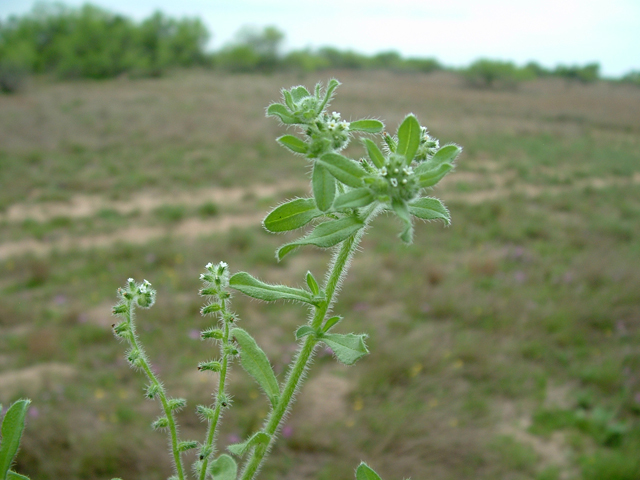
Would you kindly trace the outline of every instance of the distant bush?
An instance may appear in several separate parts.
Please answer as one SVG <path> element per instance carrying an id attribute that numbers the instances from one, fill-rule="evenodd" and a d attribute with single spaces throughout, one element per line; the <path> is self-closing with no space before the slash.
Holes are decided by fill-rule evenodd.
<path id="1" fill-rule="evenodd" d="M 158 12 L 140 23 L 91 5 L 75 8 L 62 5 L 38 4 L 31 12 L 21 17 L 13 16 L 0 24 L 0 70 L 13 79 L 17 73 L 54 73 L 61 77 L 109 78 L 127 72 L 139 75 L 158 75 L 170 66 L 188 66 L 204 63 L 207 59 L 204 48 L 210 34 L 199 19 L 171 19 Z"/>
<path id="2" fill-rule="evenodd" d="M 282 63 L 282 55 L 281 48 L 284 34 L 275 27 L 269 26 L 261 30 L 246 25 L 237 33 L 234 41 L 222 49 L 215 57 L 216 65 L 222 69 L 234 72 L 250 72 L 254 71 L 271 72 L 280 67 Z"/>
<path id="3" fill-rule="evenodd" d="M 635 85 L 640 86 L 640 71 L 631 71 L 623 76 L 621 79 L 621 82 Z"/>
<path id="4" fill-rule="evenodd" d="M 553 73 L 555 75 L 571 81 L 576 81 L 584 84 L 591 83 L 599 79 L 599 73 L 600 67 L 598 63 L 593 63 L 583 66 L 569 66 L 561 65 L 557 66 Z"/>
<path id="5" fill-rule="evenodd" d="M 530 70 L 526 68 L 520 68 L 511 62 L 507 62 L 487 59 L 478 59 L 462 72 L 469 85 L 478 88 L 515 88 L 521 81 L 535 78 L 535 74 Z"/>

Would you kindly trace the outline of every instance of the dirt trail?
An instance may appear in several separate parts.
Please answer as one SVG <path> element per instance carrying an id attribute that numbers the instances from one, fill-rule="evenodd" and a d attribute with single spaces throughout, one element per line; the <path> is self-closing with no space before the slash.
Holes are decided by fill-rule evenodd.
<path id="1" fill-rule="evenodd" d="M 187 206 L 197 206 L 210 202 L 220 205 L 232 205 L 242 201 L 249 196 L 260 198 L 268 197 L 278 193 L 301 188 L 306 188 L 307 184 L 300 182 L 296 183 L 289 181 L 265 185 L 254 185 L 248 188 L 241 187 L 198 189 L 193 191 L 164 194 L 158 192 L 137 194 L 126 200 L 116 201 L 107 199 L 97 195 L 77 195 L 65 202 L 20 203 L 10 206 L 4 214 L 0 214 L 0 221 L 18 222 L 29 218 L 39 221 L 45 221 L 55 217 L 69 217 L 73 218 L 93 216 L 102 210 L 114 210 L 122 214 L 126 214 L 136 211 L 143 213 L 148 213 L 160 206 L 168 204 L 177 204 Z"/>
<path id="2" fill-rule="evenodd" d="M 65 204 L 55 203 L 33 205 L 19 204 L 12 206 L 2 218 L 15 221 L 26 218 L 45 219 L 60 215 L 78 217 L 91 215 L 107 207 L 124 213 L 136 210 L 147 212 L 163 204 L 199 205 L 207 201 L 212 201 L 220 205 L 236 204 L 249 196 L 264 198 L 283 191 L 307 188 L 306 184 L 289 182 L 270 185 L 256 185 L 246 188 L 210 189 L 173 195 L 169 197 L 155 194 L 141 194 L 127 201 L 110 202 L 98 197 L 80 196 Z M 109 234 L 81 237 L 66 236 L 52 241 L 43 241 L 28 239 L 0 244 L 0 260 L 29 253 L 45 255 L 54 250 L 63 251 L 109 246 L 119 242 L 142 244 L 168 235 L 189 238 L 226 232 L 233 228 L 243 228 L 259 225 L 266 211 L 251 213 L 220 215 L 212 219 L 189 218 L 171 227 L 150 227 L 136 226 L 118 230 Z M 486 174 L 465 172 L 461 175 L 445 178 L 438 193 L 445 201 L 459 201 L 475 204 L 507 197 L 517 192 L 533 199 L 543 194 L 556 195 L 568 191 L 589 187 L 598 189 L 614 186 L 640 184 L 640 172 L 636 172 L 631 178 L 592 178 L 576 181 L 570 184 L 544 187 L 524 184 L 508 185 L 511 174 L 493 175 L 494 188 L 462 193 L 455 191 L 455 183 L 462 181 L 468 183 L 485 178 Z"/>

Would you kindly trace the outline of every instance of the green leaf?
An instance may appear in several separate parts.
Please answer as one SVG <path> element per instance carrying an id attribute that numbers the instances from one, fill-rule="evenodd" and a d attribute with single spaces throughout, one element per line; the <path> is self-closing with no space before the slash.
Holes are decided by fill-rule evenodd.
<path id="1" fill-rule="evenodd" d="M 314 304 L 314 297 L 310 292 L 300 289 L 281 285 L 267 284 L 257 279 L 246 272 L 238 272 L 231 277 L 229 281 L 230 286 L 248 296 L 265 301 L 288 300 L 298 301 L 304 303 Z"/>
<path id="2" fill-rule="evenodd" d="M 345 208 L 357 208 L 366 206 L 370 204 L 374 201 L 374 197 L 368 188 L 358 188 L 338 196 L 334 202 L 334 208 L 338 210 Z"/>
<path id="3" fill-rule="evenodd" d="M 430 160 L 430 164 L 432 162 L 438 165 L 445 163 L 453 163 L 462 151 L 462 148 L 456 145 L 451 144 L 444 146 L 437 151 Z"/>
<path id="4" fill-rule="evenodd" d="M 270 436 L 264 432 L 257 432 L 244 442 L 228 446 L 227 449 L 232 453 L 237 456 L 242 456 L 253 447 L 262 445 L 267 446 L 270 440 Z"/>
<path id="5" fill-rule="evenodd" d="M 320 294 L 320 288 L 315 278 L 309 270 L 306 275 L 306 281 L 309 288 L 313 295 L 317 295 L 316 296 Z"/>
<path id="6" fill-rule="evenodd" d="M 301 154 L 306 154 L 308 149 L 308 145 L 302 140 L 295 136 L 291 135 L 285 135 L 278 138 L 277 141 L 279 143 L 293 152 Z"/>
<path id="7" fill-rule="evenodd" d="M 295 333 L 295 336 L 297 340 L 304 337 L 305 336 L 313 334 L 315 335 L 316 334 L 316 330 L 315 330 L 311 327 L 307 325 L 305 325 L 298 328 Z"/>
<path id="8" fill-rule="evenodd" d="M 285 101 L 286 106 L 292 111 L 295 109 L 295 104 L 293 100 L 293 98 L 291 94 L 288 90 L 284 89 L 282 91 L 283 97 Z"/>
<path id="9" fill-rule="evenodd" d="M 264 227 L 271 232 L 275 233 L 288 231 L 303 227 L 312 220 L 322 215 L 322 212 L 316 207 L 316 203 L 313 198 L 306 198 L 302 199 L 295 199 L 279 206 L 269 213 L 263 222 Z M 335 183 L 333 179 L 330 180 Z"/>
<path id="10" fill-rule="evenodd" d="M 438 168 L 419 174 L 418 179 L 420 188 L 425 188 L 433 186 L 436 184 L 453 169 L 453 165 L 449 164 L 441 164 Z"/>
<path id="11" fill-rule="evenodd" d="M 371 140 L 366 138 L 362 140 L 368 153 L 369 157 L 373 163 L 377 168 L 382 168 L 385 163 L 385 158 L 383 154 L 376 144 Z"/>
<path id="12" fill-rule="evenodd" d="M 226 454 L 221 454 L 217 459 L 211 462 L 208 468 L 208 473 L 216 480 L 236 480 L 237 474 L 237 465 L 234 459 L 230 456 Z"/>
<path id="13" fill-rule="evenodd" d="M 381 480 L 380 476 L 372 469 L 366 464 L 363 461 L 358 467 L 356 471 L 356 480 Z"/>
<path id="14" fill-rule="evenodd" d="M 392 202 L 392 208 L 405 225 L 405 229 L 401 232 L 400 237 L 402 241 L 408 244 L 412 243 L 413 230 L 413 226 L 410 214 L 408 208 L 407 204 L 403 200 L 393 199 Z"/>
<path id="15" fill-rule="evenodd" d="M 332 349 L 337 359 L 342 363 L 346 365 L 351 365 L 368 353 L 369 353 L 364 341 L 367 335 L 361 334 L 358 335 L 354 334 L 324 334 L 320 339 Z"/>
<path id="16" fill-rule="evenodd" d="M 360 165 L 348 158 L 338 154 L 332 153 L 326 153 L 320 157 L 319 161 L 330 171 L 333 176 L 346 185 L 354 188 L 358 188 L 363 186 L 362 178 L 368 174 Z"/>
<path id="17" fill-rule="evenodd" d="M 233 328 L 230 333 L 236 340 L 240 348 L 241 365 L 257 382 L 266 393 L 274 407 L 276 406 L 280 393 L 279 387 L 275 375 L 267 357 L 263 350 L 259 347 L 253 338 L 245 330 L 238 328 Z"/>
<path id="18" fill-rule="evenodd" d="M 349 123 L 349 131 L 360 131 L 370 133 L 379 133 L 384 129 L 384 125 L 381 121 L 372 119 L 363 119 Z"/>
<path id="19" fill-rule="evenodd" d="M 411 163 L 419 147 L 422 133 L 421 132 L 421 128 L 415 116 L 409 114 L 398 128 L 398 143 L 396 153 L 404 156 L 408 165 Z"/>
<path id="20" fill-rule="evenodd" d="M 31 401 L 26 399 L 22 399 L 15 402 L 10 406 L 4 417 L 1 428 L 1 433 L 2 443 L 0 446 L 0 479 L 5 479 L 18 450 L 25 422 L 25 416 Z"/>
<path id="21" fill-rule="evenodd" d="M 317 112 L 322 112 L 329 102 L 331 100 L 333 93 L 337 87 L 341 84 L 338 80 L 334 79 L 331 79 L 328 84 L 324 99 L 320 106 L 319 111 Z"/>
<path id="22" fill-rule="evenodd" d="M 324 222 L 320 224 L 308 235 L 288 244 L 284 245 L 277 250 L 276 257 L 280 260 L 287 254 L 296 248 L 303 245 L 314 245 L 323 248 L 328 248 L 336 245 L 354 234 L 359 230 L 364 227 L 364 222 L 355 216 L 349 216 L 337 220 Z"/>
<path id="23" fill-rule="evenodd" d="M 434 220 L 439 219 L 444 221 L 448 226 L 450 223 L 450 215 L 448 210 L 439 199 L 429 197 L 425 197 L 411 202 L 408 207 L 409 209 L 409 213 L 419 218 L 426 220 Z"/>
<path id="24" fill-rule="evenodd" d="M 302 99 L 311 95 L 308 91 L 304 86 L 298 86 L 291 89 L 291 94 L 293 99 L 296 103 L 300 101 Z"/>
<path id="25" fill-rule="evenodd" d="M 11 470 L 7 473 L 7 480 L 30 480 L 29 477 L 19 474 Z"/>
<path id="26" fill-rule="evenodd" d="M 341 321 L 343 317 L 339 316 L 335 316 L 328 319 L 322 329 L 322 331 L 326 333 L 328 331 L 334 326 Z"/>
<path id="27" fill-rule="evenodd" d="M 335 195 L 336 187 L 334 178 L 324 165 L 317 161 L 314 164 L 312 175 L 312 188 L 315 201 L 317 207 L 320 211 L 325 212 L 331 208 Z"/>
<path id="28" fill-rule="evenodd" d="M 284 105 L 275 103 L 270 105 L 267 109 L 266 116 L 275 116 L 279 118 L 284 124 L 294 124 L 298 121 L 293 117 L 289 111 Z"/>

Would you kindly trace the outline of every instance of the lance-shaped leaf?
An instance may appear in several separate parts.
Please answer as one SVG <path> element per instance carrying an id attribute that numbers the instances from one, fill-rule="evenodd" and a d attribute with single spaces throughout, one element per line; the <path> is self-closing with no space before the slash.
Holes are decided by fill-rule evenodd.
<path id="1" fill-rule="evenodd" d="M 221 454 L 218 458 L 210 463 L 208 469 L 209 474 L 216 480 L 236 480 L 237 474 L 237 465 L 234 459 L 230 456 L 226 454 Z"/>
<path id="2" fill-rule="evenodd" d="M 338 196 L 334 202 L 334 209 L 339 210 L 345 208 L 357 208 L 366 206 L 370 204 L 374 201 L 374 195 L 366 188 L 358 188 Z"/>
<path id="3" fill-rule="evenodd" d="M 314 245 L 323 248 L 328 248 L 334 246 L 343 241 L 364 227 L 364 222 L 355 216 L 349 216 L 333 221 L 328 221 L 320 224 L 308 235 L 288 244 L 284 245 L 278 249 L 276 255 L 279 260 L 296 248 L 303 245 Z"/>
<path id="4" fill-rule="evenodd" d="M 288 300 L 298 301 L 304 303 L 314 304 L 314 296 L 310 292 L 300 289 L 281 285 L 267 284 L 257 279 L 246 272 L 238 272 L 231 277 L 229 281 L 230 286 L 248 296 L 265 301 Z"/>
<path id="5" fill-rule="evenodd" d="M 367 172 L 359 165 L 348 158 L 338 154 L 332 153 L 327 153 L 322 155 L 319 160 L 333 176 L 346 185 L 355 188 L 363 187 L 363 182 L 362 178 L 366 176 Z"/>
<path id="6" fill-rule="evenodd" d="M 25 422 L 26 413 L 31 402 L 25 398 L 17 401 L 11 405 L 6 413 L 2 423 L 1 432 L 2 442 L 0 446 L 0 479 L 5 479 L 8 473 L 15 456 L 18 450 Z"/>
<path id="7" fill-rule="evenodd" d="M 279 206 L 270 212 L 264 220 L 263 224 L 266 229 L 275 233 L 293 230 L 302 227 L 314 219 L 322 215 L 322 212 L 316 207 L 316 203 L 313 198 L 294 199 L 293 200 Z M 330 181 L 334 182 L 332 177 Z"/>
<path id="8" fill-rule="evenodd" d="M 275 116 L 279 118 L 284 124 L 294 124 L 298 121 L 293 117 L 291 113 L 284 105 L 275 103 L 270 105 L 267 109 L 267 116 Z"/>
<path id="9" fill-rule="evenodd" d="M 322 329 L 322 331 L 326 333 L 328 331 L 342 320 L 343 317 L 339 316 L 336 316 L 329 318 L 325 323 Z"/>
<path id="10" fill-rule="evenodd" d="M 298 328 L 295 333 L 295 336 L 297 340 L 304 337 L 305 336 L 313 334 L 315 335 L 318 332 L 311 327 L 307 325 L 305 325 Z"/>
<path id="11" fill-rule="evenodd" d="M 336 88 L 340 85 L 339 81 L 335 79 L 331 79 L 328 84 L 323 101 L 319 107 L 318 113 L 319 112 L 323 111 L 331 99 Z"/>
<path id="12" fill-rule="evenodd" d="M 312 175 L 312 189 L 316 205 L 320 211 L 325 212 L 331 208 L 335 195 L 336 187 L 334 178 L 324 165 L 317 161 L 314 164 Z"/>
<path id="13" fill-rule="evenodd" d="M 270 436 L 264 432 L 257 432 L 244 442 L 228 446 L 227 449 L 232 453 L 237 456 L 242 456 L 253 447 L 261 446 L 267 446 L 270 440 Z"/>
<path id="14" fill-rule="evenodd" d="M 273 406 L 277 404 L 280 392 L 276 377 L 265 353 L 257 344 L 253 338 L 245 330 L 238 328 L 233 328 L 230 333 L 236 340 L 240 348 L 241 365 L 257 382 L 268 396 Z"/>
<path id="15" fill-rule="evenodd" d="M 288 90 L 284 89 L 283 88 L 282 93 L 283 97 L 285 101 L 286 106 L 291 110 L 293 111 L 295 108 L 295 104 L 293 100 L 293 98 L 291 94 Z"/>
<path id="16" fill-rule="evenodd" d="M 311 272 L 307 270 L 306 278 L 305 276 L 307 284 L 313 295 L 319 295 L 320 293 L 320 288 L 315 278 Z"/>
<path id="17" fill-rule="evenodd" d="M 454 162 L 461 152 L 462 148 L 456 145 L 451 144 L 444 146 L 437 151 L 430 160 L 429 163 L 434 163 L 432 164 L 438 165 L 446 163 L 454 163 Z"/>
<path id="18" fill-rule="evenodd" d="M 403 222 L 405 226 L 404 230 L 401 232 L 400 237 L 402 241 L 408 244 L 412 243 L 413 230 L 413 226 L 412 221 L 407 204 L 403 200 L 393 199 L 392 202 L 392 208 L 396 214 Z"/>
<path id="19" fill-rule="evenodd" d="M 438 199 L 430 197 L 426 197 L 413 201 L 408 205 L 409 213 L 419 218 L 426 220 L 437 220 L 435 219 L 443 220 L 448 226 L 450 223 L 450 216 L 449 212 L 442 202 Z"/>
<path id="20" fill-rule="evenodd" d="M 303 98 L 307 97 L 311 95 L 307 89 L 303 86 L 298 86 L 291 89 L 291 94 L 293 99 L 296 103 L 303 99 Z"/>
<path id="21" fill-rule="evenodd" d="M 423 173 L 420 173 L 418 177 L 419 186 L 422 188 L 425 188 L 433 186 L 436 184 L 453 169 L 453 165 L 445 163 L 434 169 Z"/>
<path id="22" fill-rule="evenodd" d="M 351 365 L 364 356 L 369 353 L 364 341 L 366 334 L 323 334 L 320 339 L 332 349 L 337 359 L 342 363 L 346 365 Z"/>
<path id="23" fill-rule="evenodd" d="M 376 144 L 371 140 L 365 137 L 362 141 L 368 153 L 369 157 L 373 163 L 377 168 L 382 168 L 385 163 L 385 158 L 383 154 Z"/>
<path id="24" fill-rule="evenodd" d="M 380 476 L 372 469 L 366 464 L 363 461 L 358 467 L 356 471 L 356 480 L 381 480 Z"/>
<path id="25" fill-rule="evenodd" d="M 379 133 L 384 129 L 384 125 L 381 121 L 373 119 L 363 119 L 349 123 L 349 131 L 358 131 L 370 133 Z"/>
<path id="26" fill-rule="evenodd" d="M 30 480 L 29 477 L 22 475 L 10 470 L 7 474 L 7 480 Z"/>
<path id="27" fill-rule="evenodd" d="M 413 159 L 419 147 L 422 133 L 421 132 L 421 128 L 416 118 L 410 113 L 404 120 L 398 129 L 398 142 L 396 150 L 397 153 L 405 157 L 408 166 Z"/>
<path id="28" fill-rule="evenodd" d="M 285 135 L 278 138 L 277 141 L 279 143 L 293 152 L 301 154 L 306 154 L 308 150 L 308 145 L 302 140 L 295 136 L 291 135 Z"/>

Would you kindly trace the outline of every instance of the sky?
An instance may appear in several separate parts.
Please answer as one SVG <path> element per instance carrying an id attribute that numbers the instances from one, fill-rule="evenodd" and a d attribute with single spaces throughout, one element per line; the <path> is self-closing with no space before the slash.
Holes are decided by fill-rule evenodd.
<path id="1" fill-rule="evenodd" d="M 327 46 L 349 49 L 368 54 L 394 50 L 405 56 L 432 57 L 449 66 L 464 66 L 481 57 L 515 62 L 521 65 L 533 60 L 547 67 L 599 62 L 603 76 L 617 77 L 632 70 L 640 70 L 640 0 L 470 0 L 305 0 L 91 0 L 92 4 L 141 20 L 158 9 L 173 17 L 200 17 L 212 33 L 211 48 L 217 49 L 233 39 L 235 32 L 244 25 L 275 26 L 286 34 L 285 49 Z M 0 18 L 28 12 L 36 2 L 32 0 L 0 0 Z M 82 5 L 85 0 L 65 0 L 66 5 Z"/>

